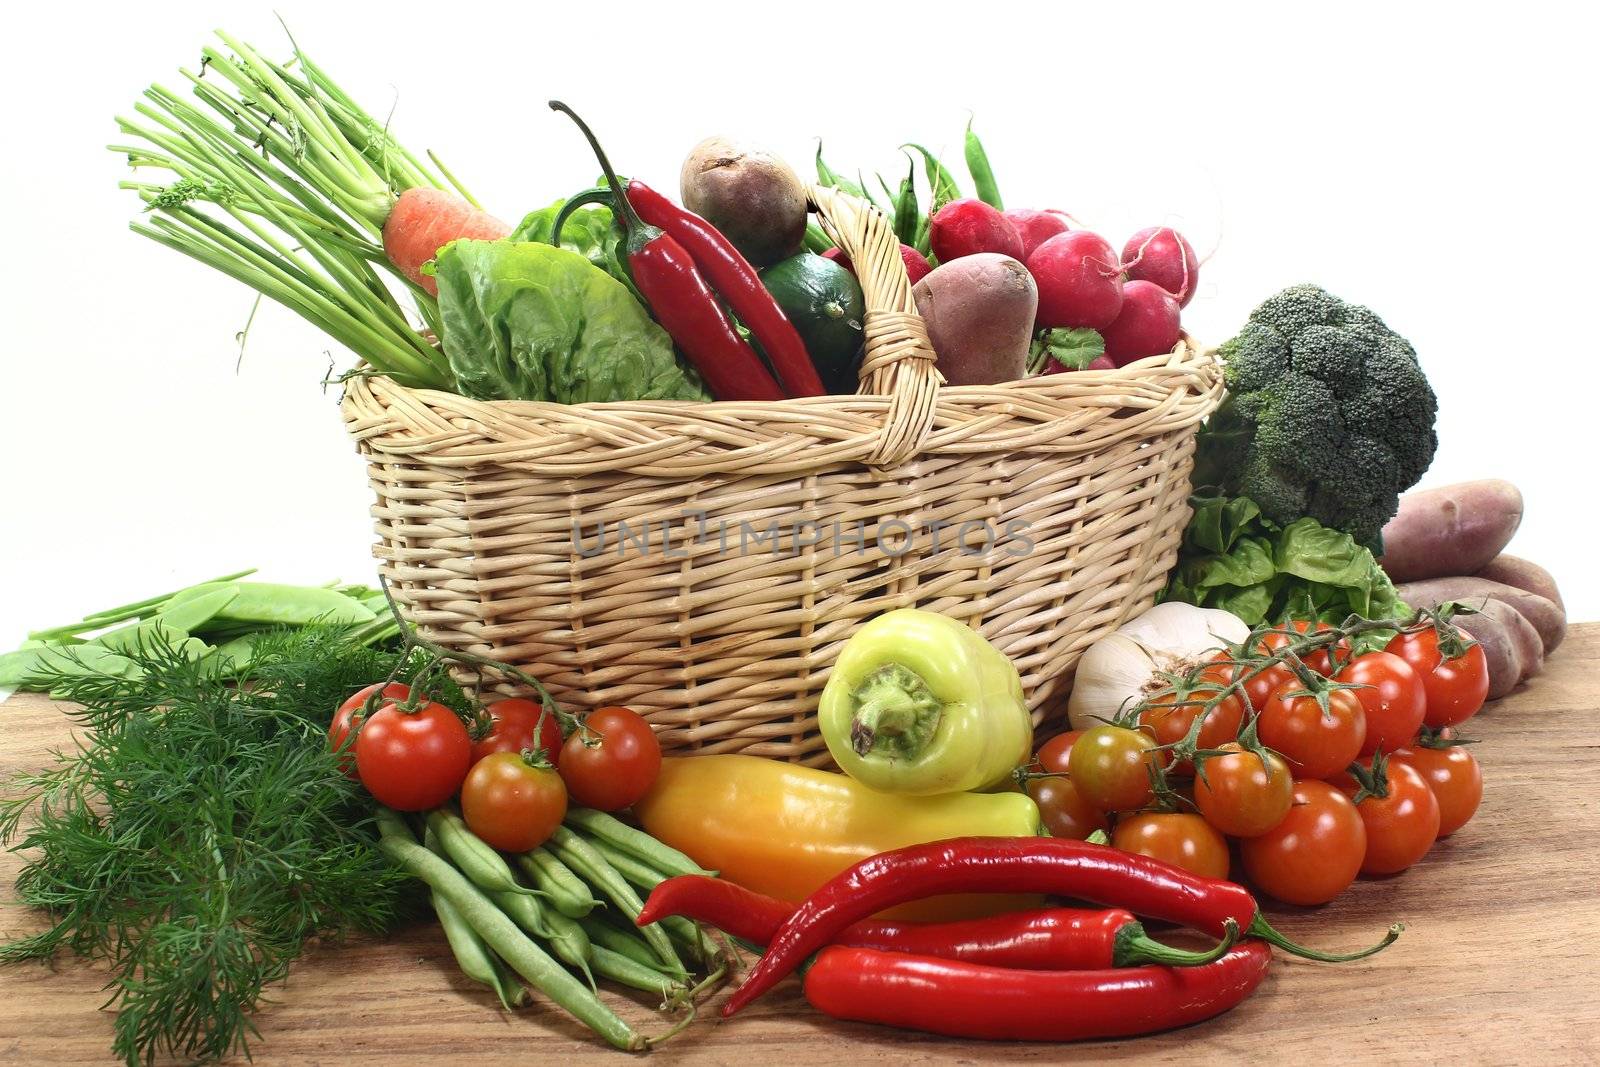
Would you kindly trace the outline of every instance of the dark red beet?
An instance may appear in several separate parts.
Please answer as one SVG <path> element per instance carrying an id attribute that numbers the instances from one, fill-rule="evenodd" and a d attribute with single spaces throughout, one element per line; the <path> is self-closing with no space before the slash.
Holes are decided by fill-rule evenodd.
<path id="1" fill-rule="evenodd" d="M 1070 228 L 1067 217 L 1062 213 L 1054 210 L 1014 209 L 1002 213 L 1017 231 L 1022 242 L 1023 252 L 1021 258 L 1024 262 L 1041 243 L 1053 236 L 1066 231 Z"/>
<path id="2" fill-rule="evenodd" d="M 1026 265 L 1035 278 L 1039 293 L 1037 324 L 1042 327 L 1082 327 L 1101 329 L 1111 324 L 1122 310 L 1123 284 L 1119 263 L 1110 245 L 1101 237 L 1084 229 L 1059 234 L 1043 242 L 1027 260 Z"/>
<path id="3" fill-rule="evenodd" d="M 1124 245 L 1122 259 L 1128 279 L 1153 282 L 1175 297 L 1181 309 L 1193 299 L 1198 282 L 1199 262 L 1191 245 L 1181 234 L 1169 227 L 1152 227 L 1138 231 Z"/>
<path id="4" fill-rule="evenodd" d="M 998 253 L 1020 261 L 1024 258 L 1022 240 L 1014 226 L 997 209 L 978 199 L 964 198 L 951 201 L 939 210 L 930 220 L 930 244 L 933 253 L 941 263 L 979 253 Z"/>
<path id="5" fill-rule="evenodd" d="M 1124 284 L 1121 311 L 1113 322 L 1101 330 L 1105 343 L 1106 355 L 1119 367 L 1138 359 L 1171 351 L 1178 342 L 1181 333 L 1179 304 L 1167 290 L 1151 281 L 1135 280 Z"/>
<path id="6" fill-rule="evenodd" d="M 909 245 L 900 244 L 901 257 L 907 271 L 910 283 L 914 285 L 933 270 L 932 266 L 926 258 Z M 836 246 L 820 254 L 824 257 L 839 262 L 841 266 L 855 273 L 851 260 Z"/>

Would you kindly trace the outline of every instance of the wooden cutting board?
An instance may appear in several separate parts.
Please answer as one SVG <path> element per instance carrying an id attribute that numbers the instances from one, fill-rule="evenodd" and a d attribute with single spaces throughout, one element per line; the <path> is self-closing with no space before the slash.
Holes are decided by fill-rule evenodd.
<path id="1" fill-rule="evenodd" d="M 926 1062 L 938 1060 L 1202 1063 L 1241 1061 L 1367 1063 L 1600 1063 L 1600 683 L 1600 623 L 1575 626 L 1540 678 L 1489 708 L 1469 726 L 1486 778 L 1486 798 L 1475 820 L 1401 877 L 1361 882 L 1334 903 L 1319 909 L 1268 908 L 1273 923 L 1301 942 L 1337 951 L 1368 944 L 1396 919 L 1408 924 L 1401 941 L 1374 959 L 1335 967 L 1282 956 L 1253 998 L 1221 1018 L 1171 1033 L 1131 1040 L 1070 1045 L 1006 1045 L 947 1041 L 876 1027 L 831 1022 L 810 1011 L 793 980 L 729 1023 L 715 1017 L 719 996 L 684 1034 L 651 1055 L 657 1061 L 737 1064 Z M 486 991 L 461 978 L 435 925 L 419 925 L 387 939 L 321 946 L 302 960 L 257 1019 L 262 1039 L 253 1045 L 256 1064 L 431 1063 L 458 1060 L 481 1067 L 493 1064 L 624 1062 L 622 1058 L 556 1010 L 540 1004 L 508 1017 Z M 109 1062 L 111 1016 L 101 1011 L 103 971 L 65 959 L 53 970 L 32 964 L 0 970 L 0 1063 L 37 1065 Z M 0 706 L 0 775 L 39 767 L 47 750 L 68 738 L 61 707 L 42 697 L 19 694 Z M 0 854 L 0 936 L 20 936 L 40 927 L 39 916 L 9 902 L 20 856 Z M 647 1001 L 607 993 L 608 999 L 647 1032 L 662 1030 Z"/>

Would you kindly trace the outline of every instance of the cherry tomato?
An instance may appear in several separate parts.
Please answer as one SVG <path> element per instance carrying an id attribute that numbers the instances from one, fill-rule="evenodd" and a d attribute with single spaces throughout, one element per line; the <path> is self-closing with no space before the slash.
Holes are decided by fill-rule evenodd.
<path id="1" fill-rule="evenodd" d="M 542 706 L 537 702 L 520 698 L 507 698 L 490 703 L 485 709 L 491 721 L 490 731 L 472 744 L 472 760 L 474 764 L 493 753 L 541 750 L 551 765 L 558 765 L 562 742 L 559 721 L 553 713 L 544 716 L 541 723 Z"/>
<path id="2" fill-rule="evenodd" d="M 1365 736 L 1364 709 L 1352 690 L 1335 690 L 1326 694 L 1328 709 L 1326 713 L 1315 697 L 1304 695 L 1304 685 L 1296 679 L 1274 693 L 1262 710 L 1256 724 L 1259 739 L 1263 745 L 1282 754 L 1297 777 L 1323 779 L 1340 773 L 1359 755 Z"/>
<path id="3" fill-rule="evenodd" d="M 1155 749 L 1156 742 L 1147 734 L 1138 730 L 1107 725 L 1086 730 L 1073 746 L 1069 759 L 1069 772 L 1082 798 L 1098 810 L 1106 812 L 1135 810 L 1149 803 L 1153 796 L 1148 767 L 1164 765 L 1166 753 Z"/>
<path id="4" fill-rule="evenodd" d="M 593 712 L 585 720 L 585 728 L 574 731 L 562 748 L 559 770 L 570 794 L 581 804 L 604 811 L 616 811 L 629 806 L 641 798 L 652 786 L 660 770 L 661 748 L 648 722 L 626 707 L 604 707 Z"/>
<path id="5" fill-rule="evenodd" d="M 1068 771 L 1068 759 L 1073 746 L 1084 731 L 1080 730 L 1069 730 L 1052 738 L 1041 745 L 1035 756 L 1035 760 L 1044 771 L 1056 773 Z"/>
<path id="6" fill-rule="evenodd" d="M 464 819 L 474 834 L 495 848 L 510 852 L 525 852 L 544 843 L 564 818 L 567 808 L 567 790 L 556 769 L 529 764 L 519 752 L 502 751 L 489 754 L 472 766 L 461 786 L 461 808 Z"/>
<path id="7" fill-rule="evenodd" d="M 1139 714 L 1139 722 L 1161 747 L 1171 745 L 1186 737 L 1203 703 L 1217 697 L 1229 680 L 1229 670 L 1221 664 L 1209 667 L 1201 674 L 1201 684 L 1182 698 L 1175 692 L 1152 697 L 1147 708 Z M 1217 749 L 1237 738 L 1244 718 L 1244 702 L 1237 692 L 1230 692 L 1206 714 L 1198 736 L 1198 746 L 1203 749 Z M 1172 765 L 1176 773 L 1193 773 L 1188 760 Z"/>
<path id="8" fill-rule="evenodd" d="M 1266 753 L 1264 758 L 1234 743 L 1221 747 L 1225 754 L 1204 759 L 1194 782 L 1194 801 L 1199 811 L 1209 824 L 1225 834 L 1237 837 L 1255 837 L 1272 829 L 1287 815 L 1292 801 L 1293 779 L 1285 761 L 1275 753 Z"/>
<path id="9" fill-rule="evenodd" d="M 338 761 L 340 767 L 348 777 L 358 781 L 353 743 L 350 739 L 351 734 L 359 731 L 363 709 L 369 697 L 382 687 L 384 702 L 402 702 L 410 696 L 410 687 L 401 683 L 393 682 L 388 684 L 375 683 L 360 690 L 347 699 L 338 709 L 329 727 L 330 749 L 339 754 Z"/>
<path id="10" fill-rule="evenodd" d="M 1115 848 L 1164 861 L 1201 877 L 1225 879 L 1229 872 L 1229 854 L 1226 841 L 1216 829 L 1198 815 L 1183 813 L 1150 813 L 1120 819 L 1112 836 L 1112 844 Z"/>
<path id="11" fill-rule="evenodd" d="M 451 709 L 434 702 L 426 702 L 413 712 L 403 712 L 393 703 L 386 704 L 361 724 L 355 745 L 356 764 L 360 780 L 370 794 L 382 804 L 400 811 L 417 811 L 435 808 L 449 799 L 460 786 L 470 764 L 471 741 L 465 726 Z"/>
<path id="12" fill-rule="evenodd" d="M 1381 651 L 1360 655 L 1338 672 L 1335 680 L 1365 686 L 1352 691 L 1363 707 L 1366 729 L 1360 756 L 1370 756 L 1381 749 L 1385 753 L 1391 752 L 1415 736 L 1422 723 L 1427 707 L 1426 693 L 1421 678 L 1408 662 L 1390 653 Z"/>
<path id="13" fill-rule="evenodd" d="M 1422 858 L 1437 839 L 1440 820 L 1439 806 L 1427 784 L 1415 769 L 1403 763 L 1388 763 L 1387 768 L 1387 793 L 1385 797 L 1368 796 L 1355 805 L 1366 830 L 1366 846 L 1360 873 L 1371 875 L 1387 875 L 1403 871 Z M 1360 788 L 1355 779 L 1347 774 L 1336 783 L 1343 792 L 1353 798 Z"/>
<path id="14" fill-rule="evenodd" d="M 1252 677 L 1246 677 L 1242 685 L 1243 692 L 1248 699 L 1248 708 L 1253 713 L 1259 713 L 1265 706 L 1271 695 L 1286 683 L 1295 679 L 1291 669 L 1282 664 L 1273 664 Z M 1220 662 L 1215 666 L 1229 671 L 1231 678 L 1245 677 L 1255 668 L 1248 666 L 1235 666 Z M 1225 659 L 1228 654 L 1224 653 L 1217 658 Z"/>
<path id="15" fill-rule="evenodd" d="M 1246 875 L 1261 890 L 1286 903 L 1301 905 L 1323 904 L 1335 898 L 1353 882 L 1366 855 L 1366 833 L 1361 817 L 1348 796 L 1323 781 L 1296 781 L 1290 811 L 1278 825 L 1265 834 L 1240 841 L 1240 855 Z"/>
<path id="16" fill-rule="evenodd" d="M 1430 748 L 1414 744 L 1394 751 L 1390 765 L 1403 764 L 1415 769 L 1428 784 L 1438 804 L 1440 813 L 1439 837 L 1444 838 L 1458 830 L 1470 820 L 1481 802 L 1483 791 L 1482 773 L 1478 762 L 1468 749 L 1459 745 L 1442 748 Z"/>
<path id="17" fill-rule="evenodd" d="M 1301 638 L 1285 632 L 1285 627 L 1303 635 L 1333 629 L 1328 624 L 1321 622 L 1311 623 L 1305 620 L 1292 620 L 1268 633 L 1258 642 L 1257 651 L 1264 653 L 1274 653 Z M 1328 649 L 1319 649 L 1300 658 L 1312 670 L 1327 677 L 1333 668 Z M 1331 646 L 1341 662 L 1348 658 L 1350 649 L 1347 641 L 1342 639 Z"/>
<path id="18" fill-rule="evenodd" d="M 1388 643 L 1386 651 L 1398 656 L 1412 666 L 1420 677 L 1426 693 L 1427 705 L 1424 723 L 1433 728 L 1456 725 L 1467 720 L 1479 711 L 1487 695 L 1489 682 L 1486 657 L 1481 646 L 1474 640 L 1461 655 L 1443 661 L 1439 649 L 1437 630 L 1431 629 L 1399 634 Z"/>
<path id="19" fill-rule="evenodd" d="M 1108 829 L 1107 817 L 1083 798 L 1070 776 L 1057 774 L 1053 776 L 1033 779 L 1027 783 L 1027 791 L 1038 807 L 1042 824 L 1053 837 L 1083 840 L 1095 831 Z"/>

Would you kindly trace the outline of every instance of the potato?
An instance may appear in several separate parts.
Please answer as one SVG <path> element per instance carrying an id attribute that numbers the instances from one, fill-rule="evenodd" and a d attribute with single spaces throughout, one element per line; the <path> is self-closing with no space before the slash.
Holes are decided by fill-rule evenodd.
<path id="1" fill-rule="evenodd" d="M 1527 560 L 1502 553 L 1474 575 L 1480 578 L 1503 583 L 1546 598 L 1564 610 L 1564 603 L 1555 581 L 1550 573 L 1540 566 Z"/>
<path id="2" fill-rule="evenodd" d="M 1508 626 L 1508 619 L 1503 613 L 1486 610 L 1478 614 L 1458 616 L 1454 621 L 1456 625 L 1476 640 L 1483 647 L 1489 676 L 1488 700 L 1498 700 L 1513 691 L 1524 675 L 1523 650 L 1521 643 Z M 1485 603 L 1498 605 L 1524 626 L 1529 625 L 1519 614 L 1496 601 Z"/>
<path id="3" fill-rule="evenodd" d="M 1039 294 L 1033 278 L 1020 261 L 998 253 L 979 253 L 958 259 L 937 267 L 912 288 L 918 311 L 924 319 L 938 360 L 937 366 L 949 385 L 986 385 L 1017 380 L 1024 376 Z"/>
<path id="4" fill-rule="evenodd" d="M 708 137 L 695 146 L 685 159 L 680 174 L 680 190 L 684 207 L 709 221 L 758 269 L 790 256 L 799 250 L 806 228 L 808 203 L 805 189 L 794 169 L 777 156 L 735 143 L 725 137 Z"/>
<path id="5" fill-rule="evenodd" d="M 1395 582 L 1473 574 L 1488 564 L 1505 548 L 1518 528 L 1523 512 L 1522 496 L 1515 486 L 1503 480 L 1488 479 L 1463 483 L 1402 495 L 1397 515 L 1384 527 L 1382 566 Z"/>
<path id="6" fill-rule="evenodd" d="M 1566 626 L 1565 614 L 1562 608 L 1546 598 L 1512 586 L 1476 577 L 1465 576 L 1433 579 L 1397 585 L 1397 590 L 1402 600 L 1413 607 L 1434 607 L 1445 601 L 1456 601 L 1475 608 L 1488 598 L 1501 600 L 1522 614 L 1540 635 L 1545 656 L 1554 651 L 1564 638 Z"/>

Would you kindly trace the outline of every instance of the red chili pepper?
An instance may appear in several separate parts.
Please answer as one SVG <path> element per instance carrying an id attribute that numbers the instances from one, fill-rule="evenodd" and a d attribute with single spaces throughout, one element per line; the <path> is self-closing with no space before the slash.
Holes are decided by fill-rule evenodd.
<path id="1" fill-rule="evenodd" d="M 893 906 L 935 895 L 978 892 L 1046 893 L 1124 907 L 1140 915 L 1172 921 L 1221 938 L 1230 919 L 1247 935 L 1260 937 L 1295 954 L 1331 962 L 1360 958 L 1382 949 L 1399 935 L 1400 926 L 1392 927 L 1384 941 L 1361 952 L 1335 956 L 1297 946 L 1267 924 L 1248 890 L 1229 882 L 1199 877 L 1160 861 L 1105 846 L 1054 838 L 959 838 L 885 852 L 859 862 L 817 890 L 778 931 L 766 953 L 724 1005 L 722 1015 L 730 1017 L 798 967 L 804 959 L 832 941 L 851 924 Z"/>
<path id="2" fill-rule="evenodd" d="M 629 182 L 626 196 L 640 218 L 648 225 L 659 227 L 686 249 L 713 286 L 753 334 L 768 357 L 780 383 L 791 397 L 822 395 L 826 392 L 800 335 L 762 283 L 756 270 L 724 235 L 704 219 L 635 179 Z"/>
<path id="3" fill-rule="evenodd" d="M 863 948 L 834 946 L 824 950 L 805 976 L 805 995 L 812 1006 L 834 1018 L 871 1022 L 965 1038 L 1054 1041 L 1133 1036 L 1190 1024 L 1215 1016 L 1237 1005 L 1259 985 L 1270 965 L 1271 951 L 1266 942 L 1254 940 L 1238 945 L 1217 961 L 1201 966 L 1072 971 L 1024 971 Z"/>
<path id="4" fill-rule="evenodd" d="M 613 192 L 619 217 L 626 231 L 625 251 L 633 281 L 660 323 L 701 374 L 714 396 L 720 400 L 777 400 L 785 396 L 750 345 L 740 337 L 692 259 L 680 242 L 655 227 L 644 225 L 629 204 L 605 154 L 587 125 L 565 104 L 552 100 L 549 106 L 572 117 L 593 149 Z"/>
<path id="5" fill-rule="evenodd" d="M 999 966 L 1041 970 L 1127 967 L 1148 964 L 1191 966 L 1212 962 L 1229 948 L 1227 942 L 1203 953 L 1169 946 L 1150 938 L 1132 913 L 1121 909 L 1046 908 L 1012 912 L 977 919 L 942 923 L 919 923 L 869 919 L 850 925 L 832 943 Z M 715 878 L 691 875 L 666 879 L 652 891 L 637 921 L 643 926 L 666 916 L 682 916 L 712 925 L 734 937 L 765 948 L 796 909 L 794 905 Z"/>

